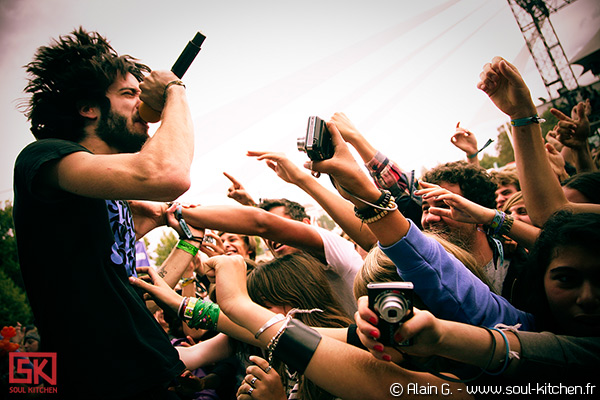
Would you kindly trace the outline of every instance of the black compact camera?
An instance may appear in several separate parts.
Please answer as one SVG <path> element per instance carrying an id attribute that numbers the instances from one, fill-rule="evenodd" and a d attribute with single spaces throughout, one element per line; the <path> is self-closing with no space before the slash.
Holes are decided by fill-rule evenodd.
<path id="1" fill-rule="evenodd" d="M 299 151 L 306 152 L 309 158 L 313 161 L 318 161 L 332 158 L 334 153 L 334 147 L 331 139 L 331 135 L 326 125 L 325 121 L 316 116 L 309 117 L 306 136 L 298 138 L 297 143 L 297 147 Z"/>
<path id="2" fill-rule="evenodd" d="M 377 326 L 380 332 L 380 337 L 378 341 L 385 345 L 398 346 L 404 346 L 412 344 L 410 340 L 399 343 L 395 343 L 394 338 L 395 333 L 403 322 L 409 319 L 413 316 L 413 284 L 410 282 L 372 282 L 367 285 L 368 292 L 369 308 L 375 312 L 378 316 L 379 321 Z"/>

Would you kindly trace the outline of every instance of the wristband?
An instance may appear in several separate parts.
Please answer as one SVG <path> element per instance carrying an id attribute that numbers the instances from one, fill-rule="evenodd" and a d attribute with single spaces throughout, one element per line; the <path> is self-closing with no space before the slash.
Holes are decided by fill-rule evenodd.
<path id="1" fill-rule="evenodd" d="M 193 297 L 188 299 L 189 300 L 183 311 L 183 319 L 186 320 L 190 320 L 193 318 L 194 314 L 194 309 L 198 300 L 197 298 Z"/>
<path id="2" fill-rule="evenodd" d="M 167 95 L 167 91 L 170 86 L 174 85 L 178 85 L 183 87 L 186 88 L 185 84 L 180 80 L 175 80 L 170 82 L 165 86 L 165 88 L 163 94 L 163 99 L 166 103 Z"/>
<path id="3" fill-rule="evenodd" d="M 535 123 L 539 124 L 540 123 L 545 122 L 545 119 L 540 118 L 537 114 L 533 116 L 524 118 L 516 119 L 511 120 L 511 125 L 516 127 L 529 125 Z"/>
<path id="4" fill-rule="evenodd" d="M 272 355 L 287 365 L 291 371 L 295 371 L 302 375 L 311 360 L 322 338 L 318 332 L 296 319 L 291 319 L 287 326 L 277 338 L 272 349 Z"/>
<path id="5" fill-rule="evenodd" d="M 254 335 L 255 339 L 259 339 L 257 338 L 267 329 L 276 323 L 285 319 L 285 316 L 282 314 L 276 314 L 276 315 L 266 322 Z"/>
<path id="6" fill-rule="evenodd" d="M 194 257 L 197 255 L 199 249 L 196 247 L 182 240 L 179 240 L 176 247 L 190 254 Z"/>
<path id="7" fill-rule="evenodd" d="M 195 281 L 196 280 L 192 277 L 188 277 L 180 279 L 179 283 L 181 287 L 185 287 L 189 285 Z"/>
<path id="8" fill-rule="evenodd" d="M 203 299 L 196 302 L 193 309 L 193 315 L 189 321 L 187 321 L 188 326 L 193 329 L 205 329 L 215 331 L 217 330 L 217 325 L 220 313 L 220 307 L 215 303 L 207 299 Z"/>

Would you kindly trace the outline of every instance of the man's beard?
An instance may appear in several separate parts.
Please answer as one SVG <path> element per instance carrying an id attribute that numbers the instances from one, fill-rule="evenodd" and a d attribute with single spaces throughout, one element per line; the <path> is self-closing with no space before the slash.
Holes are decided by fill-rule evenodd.
<path id="1" fill-rule="evenodd" d="M 425 231 L 434 235 L 436 235 L 461 248 L 469 252 L 473 250 L 472 248 L 474 244 L 474 238 L 475 236 L 473 231 L 469 229 L 451 229 L 448 225 L 442 224 L 436 224 L 428 227 Z"/>
<path id="2" fill-rule="evenodd" d="M 142 147 L 149 137 L 145 134 L 143 134 L 134 132 L 128 128 L 126 118 L 113 112 L 111 109 L 106 113 L 102 113 L 96 131 L 97 136 L 101 139 L 108 145 L 116 149 L 122 153 L 134 153 L 140 151 Z"/>

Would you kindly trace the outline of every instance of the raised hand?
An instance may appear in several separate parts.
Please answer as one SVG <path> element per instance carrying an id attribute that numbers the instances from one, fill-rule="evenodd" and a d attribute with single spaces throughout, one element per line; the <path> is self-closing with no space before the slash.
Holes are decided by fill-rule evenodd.
<path id="1" fill-rule="evenodd" d="M 227 197 L 231 198 L 241 204 L 251 206 L 257 205 L 251 196 L 242 185 L 242 184 L 229 174 L 225 172 L 222 173 L 232 182 L 232 185 L 228 188 L 228 192 Z"/>
<path id="2" fill-rule="evenodd" d="M 473 133 L 467 129 L 460 127 L 460 122 L 458 122 L 456 128 L 454 135 L 451 138 L 451 142 L 458 148 L 467 154 L 467 156 L 477 153 L 478 149 L 477 144 L 477 140 Z"/>
<path id="3" fill-rule="evenodd" d="M 183 298 L 174 291 L 158 274 L 153 267 L 138 267 L 137 270 L 138 274 L 146 274 L 148 275 L 137 277 L 128 277 L 131 284 L 145 291 L 164 309 L 169 308 L 175 312 L 177 312 Z"/>
<path id="4" fill-rule="evenodd" d="M 481 90 L 486 93 L 498 108 L 513 119 L 525 118 L 538 114 L 532 100 L 530 92 L 528 88 L 516 67 L 500 57 L 494 57 L 491 63 L 485 64 L 483 70 L 480 75 L 480 81 L 476 86 Z"/>
<path id="5" fill-rule="evenodd" d="M 564 146 L 577 150 L 587 146 L 587 141 L 590 131 L 590 124 L 587 116 L 588 112 L 588 103 L 584 102 L 579 102 L 572 110 L 571 117 L 569 117 L 560 111 L 554 108 L 550 110 L 552 114 L 558 118 L 559 122 L 555 128 L 556 134 L 556 139 L 560 141 Z"/>

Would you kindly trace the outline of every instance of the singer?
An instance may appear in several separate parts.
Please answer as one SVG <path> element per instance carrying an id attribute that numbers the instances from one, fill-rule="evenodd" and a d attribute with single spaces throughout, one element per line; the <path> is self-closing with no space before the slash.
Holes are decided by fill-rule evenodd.
<path id="1" fill-rule="evenodd" d="M 153 71 L 144 78 L 150 69 L 129 56 L 119 55 L 102 35 L 80 28 L 39 49 L 26 68 L 30 78 L 25 90 L 30 96 L 26 114 L 36 140 L 22 150 L 16 161 L 14 173 L 14 217 L 20 265 L 28 296 L 41 337 L 42 351 L 56 353 L 58 365 L 57 384 L 58 398 L 115 399 L 159 399 L 179 398 L 166 388 L 185 368 L 164 332 L 128 281 L 128 276 L 135 273 L 135 234 L 133 218 L 126 199 L 173 201 L 189 188 L 194 145 L 192 124 L 185 88 L 172 71 Z M 139 117 L 138 109 L 142 100 L 151 106 L 163 109 L 162 123 L 151 139 L 148 134 L 148 125 Z M 165 216 L 157 213 L 155 224 L 165 223 Z M 83 339 L 84 352 L 75 351 Z"/>

